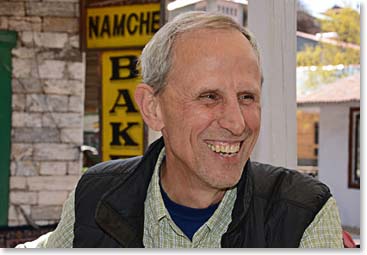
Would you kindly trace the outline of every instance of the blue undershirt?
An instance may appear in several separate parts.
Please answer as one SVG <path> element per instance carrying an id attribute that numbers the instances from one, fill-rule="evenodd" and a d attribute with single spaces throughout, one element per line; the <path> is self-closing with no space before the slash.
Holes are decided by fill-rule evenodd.
<path id="1" fill-rule="evenodd" d="M 192 208 L 180 205 L 172 201 L 165 192 L 160 183 L 160 188 L 163 200 L 166 207 L 171 217 L 174 222 L 183 232 L 191 241 L 195 233 L 213 214 L 217 208 L 219 204 L 212 205 L 207 208 L 202 209 Z"/>

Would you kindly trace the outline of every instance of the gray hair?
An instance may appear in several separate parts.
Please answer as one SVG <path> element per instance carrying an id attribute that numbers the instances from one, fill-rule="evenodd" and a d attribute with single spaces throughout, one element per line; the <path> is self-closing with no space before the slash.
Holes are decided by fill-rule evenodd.
<path id="1" fill-rule="evenodd" d="M 201 11 L 193 11 L 181 14 L 176 17 L 170 22 L 167 23 L 162 27 L 158 31 L 144 48 L 140 57 L 140 61 L 142 72 L 142 78 L 143 82 L 151 86 L 156 94 L 163 90 L 166 84 L 166 78 L 171 68 L 172 60 L 172 51 L 173 45 L 178 35 L 191 31 L 201 29 L 234 29 L 239 31 L 247 38 L 255 52 L 260 63 L 260 56 L 257 44 L 255 38 L 249 30 L 236 23 L 232 18 L 221 14 Z"/>

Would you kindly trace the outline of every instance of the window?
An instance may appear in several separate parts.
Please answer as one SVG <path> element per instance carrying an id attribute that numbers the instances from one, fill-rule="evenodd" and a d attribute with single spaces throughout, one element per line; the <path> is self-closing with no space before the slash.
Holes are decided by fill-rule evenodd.
<path id="1" fill-rule="evenodd" d="M 356 108 L 350 108 L 350 115 L 349 138 L 349 176 L 348 187 L 353 188 L 360 189 L 360 107 Z"/>
<path id="2" fill-rule="evenodd" d="M 314 124 L 314 141 L 315 145 L 318 145 L 319 143 L 319 124 L 320 123 L 316 122 Z"/>

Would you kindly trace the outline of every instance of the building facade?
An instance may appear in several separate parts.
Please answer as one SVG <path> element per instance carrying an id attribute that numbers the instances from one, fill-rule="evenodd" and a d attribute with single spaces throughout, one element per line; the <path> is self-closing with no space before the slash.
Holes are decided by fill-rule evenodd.
<path id="1" fill-rule="evenodd" d="M 6 70 L 11 73 L 9 84 L 0 84 L 11 88 L 11 92 L 7 96 L 11 105 L 9 118 L 1 122 L 1 127 L 10 126 L 10 135 L 5 137 L 10 147 L 8 152 L 3 150 L 4 158 L 8 159 L 10 167 L 0 169 L 3 175 L 1 181 L 2 191 L 0 200 L 2 204 L 0 214 L 2 220 L 0 224 L 10 226 L 35 224 L 44 225 L 57 222 L 60 216 L 63 202 L 74 187 L 81 173 L 82 163 L 80 148 L 83 142 L 84 82 L 84 64 L 83 55 L 79 49 L 79 0 L 6 1 L 2 0 L 0 6 L 0 30 L 3 35 L 13 34 L 15 39 L 14 47 L 5 49 L 11 58 L 10 63 L 2 63 L 7 65 Z"/>

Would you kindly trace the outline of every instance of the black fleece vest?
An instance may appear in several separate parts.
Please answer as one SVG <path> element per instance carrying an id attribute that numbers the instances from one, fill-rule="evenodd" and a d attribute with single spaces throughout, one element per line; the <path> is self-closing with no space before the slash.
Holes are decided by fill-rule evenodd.
<path id="1" fill-rule="evenodd" d="M 298 247 L 303 234 L 306 229 L 331 195 L 328 187 L 311 177 L 303 175 L 295 171 L 249 161 L 246 165 L 241 178 L 237 186 L 237 197 L 232 214 L 232 220 L 227 231 L 222 237 L 221 247 Z M 159 154 L 164 145 L 163 139 L 159 139 L 149 147 L 144 156 L 125 160 L 117 160 L 101 163 L 89 169 L 82 177 L 77 185 L 75 197 L 75 218 L 73 247 L 143 247 L 144 213 L 144 203 L 155 164 Z"/>

